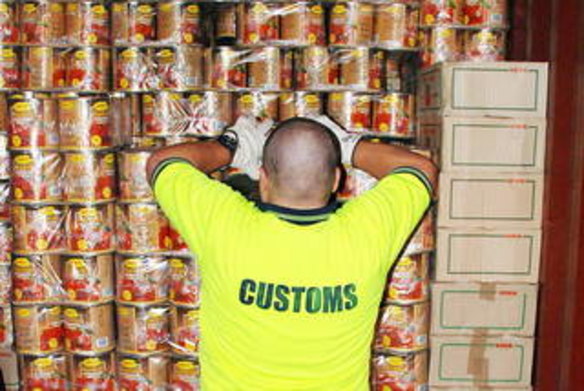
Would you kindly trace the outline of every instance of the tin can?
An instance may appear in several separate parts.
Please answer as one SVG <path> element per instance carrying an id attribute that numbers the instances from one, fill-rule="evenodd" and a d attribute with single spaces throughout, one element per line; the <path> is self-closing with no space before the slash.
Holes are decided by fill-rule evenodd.
<path id="1" fill-rule="evenodd" d="M 372 123 L 371 118 L 371 96 L 369 95 L 350 92 L 336 92 L 330 94 L 327 103 L 327 109 L 328 115 L 339 123 L 342 127 L 351 132 L 363 132 L 370 131 Z"/>
<path id="2" fill-rule="evenodd" d="M 190 114 L 188 111 L 186 103 L 180 93 L 172 92 L 160 92 L 158 93 L 147 93 L 142 96 L 142 120 L 143 134 L 147 136 L 160 136 L 177 135 L 185 133 L 188 127 Z"/>
<path id="3" fill-rule="evenodd" d="M 464 0 L 422 0 L 421 7 L 421 11 L 420 24 L 426 26 L 445 25 L 449 26 L 462 24 L 462 11 Z"/>
<path id="4" fill-rule="evenodd" d="M 244 28 L 243 43 L 248 44 L 268 43 L 278 40 L 280 34 L 278 6 L 274 4 L 270 4 L 259 1 L 254 1 L 247 4 L 241 4 Z"/>
<path id="5" fill-rule="evenodd" d="M 169 318 L 168 307 L 162 305 L 141 307 L 122 305 L 117 305 L 117 312 L 118 334 L 118 350 L 123 353 L 138 354 L 163 352 L 168 350 L 169 332 Z"/>
<path id="6" fill-rule="evenodd" d="M 119 47 L 114 50 L 114 89 L 120 91 L 129 91 L 138 92 L 158 88 L 160 83 L 160 78 L 154 72 L 155 67 L 151 53 L 152 49 L 141 47 Z"/>
<path id="7" fill-rule="evenodd" d="M 411 352 L 426 349 L 428 345 L 429 307 L 428 303 L 421 303 L 405 306 L 390 304 L 382 307 L 378 328 L 376 334 L 374 345 L 374 350 L 380 351 Z"/>
<path id="8" fill-rule="evenodd" d="M 120 195 L 119 199 L 123 201 L 149 201 L 153 200 L 152 190 L 148 182 L 146 175 L 146 164 L 153 150 L 147 149 L 129 149 L 118 152 L 118 167 L 119 177 Z"/>
<path id="9" fill-rule="evenodd" d="M 191 89 L 201 87 L 203 83 L 203 48 L 195 46 L 181 46 L 179 47 L 167 47 L 156 49 L 154 55 L 154 59 L 157 69 L 157 74 L 160 80 L 160 87 L 164 89 Z"/>
<path id="10" fill-rule="evenodd" d="M 112 14 L 111 18 L 112 38 L 115 44 L 142 43 L 156 39 L 155 22 L 156 12 L 155 5 L 147 1 L 132 1 L 117 1 L 112 3 Z"/>
<path id="11" fill-rule="evenodd" d="M 141 134 L 141 98 L 138 94 L 115 92 L 109 94 L 111 106 L 110 115 L 111 126 L 113 141 L 113 145 L 120 146 L 128 145 L 133 137 Z"/>
<path id="12" fill-rule="evenodd" d="M 23 354 L 42 354 L 60 352 L 63 348 L 63 333 L 61 317 L 61 307 L 54 305 L 36 305 L 32 306 L 14 306 L 14 320 L 16 347 L 18 353 Z"/>
<path id="13" fill-rule="evenodd" d="M 423 351 L 415 353 L 402 355 L 374 355 L 373 360 L 372 376 L 373 390 L 379 391 L 396 390 L 394 391 L 421 390 L 428 389 L 428 355 L 427 351 Z"/>
<path id="14" fill-rule="evenodd" d="M 158 252 L 165 251 L 168 247 L 169 242 L 168 233 L 168 222 L 156 204 L 152 203 L 119 203 L 117 206 L 116 223 L 117 227 L 118 250 L 123 252 L 138 253 Z"/>
<path id="15" fill-rule="evenodd" d="M 114 298 L 114 260 L 112 254 L 67 254 L 61 256 L 62 268 L 62 284 L 69 303 L 95 303 L 108 301 Z"/>
<path id="16" fill-rule="evenodd" d="M 280 48 L 275 47 L 265 47 L 253 50 L 248 59 L 247 72 L 248 76 L 247 85 L 251 88 L 259 88 L 269 90 L 276 90 L 281 88 L 282 84 Z"/>
<path id="17" fill-rule="evenodd" d="M 167 300 L 168 296 L 168 262 L 164 257 L 158 256 L 142 256 L 118 255 L 116 260 L 117 278 L 117 300 L 121 303 L 130 303 L 149 304 L 162 302 Z"/>
<path id="18" fill-rule="evenodd" d="M 0 306 L 0 348 L 4 350 L 11 350 L 13 343 L 13 330 L 12 313 L 12 309 L 10 305 Z"/>
<path id="19" fill-rule="evenodd" d="M 17 89 L 21 87 L 21 75 L 20 71 L 21 63 L 21 56 L 20 49 L 16 47 L 11 47 L 5 46 L 0 48 L 0 89 Z M 1 7 L 7 3 L 0 3 L 0 9 Z"/>
<path id="20" fill-rule="evenodd" d="M 332 45 L 346 45 L 357 46 L 362 45 L 366 46 L 371 44 L 373 38 L 374 4 L 351 2 L 335 2 L 330 11 L 329 34 L 329 43 Z"/>
<path id="21" fill-rule="evenodd" d="M 50 44 L 63 43 L 66 31 L 65 26 L 65 5 L 60 2 L 45 1 L 43 0 L 36 1 L 26 1 L 20 4 L 20 19 L 21 37 L 22 43 L 29 44 Z"/>
<path id="22" fill-rule="evenodd" d="M 100 204 L 71 204 L 68 211 L 65 229 L 67 241 L 67 250 L 74 253 L 97 252 L 109 252 L 115 250 L 114 225 L 114 208 L 112 203 Z"/>
<path id="23" fill-rule="evenodd" d="M 65 64 L 64 51 L 68 49 L 59 49 L 51 47 L 40 46 L 28 47 L 23 48 L 22 87 L 26 89 L 37 90 L 50 90 L 56 88 L 63 87 L 65 80 Z"/>
<path id="24" fill-rule="evenodd" d="M 321 4 L 308 2 L 297 2 L 295 3 L 289 3 L 282 6 L 279 11 L 281 19 L 280 25 L 281 41 L 287 44 L 296 45 L 326 45 L 325 36 L 325 15 L 323 6 Z"/>
<path id="25" fill-rule="evenodd" d="M 312 46 L 298 50 L 294 58 L 296 72 L 297 86 L 299 89 L 320 90 L 327 89 L 338 83 L 338 70 L 334 68 L 330 58 L 327 47 Z"/>
<path id="26" fill-rule="evenodd" d="M 58 201 L 62 200 L 61 183 L 62 157 L 56 152 L 42 152 L 34 149 L 28 152 L 14 152 L 12 155 L 12 195 L 15 201 Z"/>
<path id="27" fill-rule="evenodd" d="M 110 120 L 111 122 L 111 107 L 109 98 L 104 95 L 85 96 L 74 95 L 59 99 L 58 112 L 60 148 L 64 150 L 97 149 L 101 149 L 111 147 L 114 145 L 111 133 Z"/>
<path id="28" fill-rule="evenodd" d="M 155 354 L 139 356 L 128 355 L 119 353 L 117 356 L 117 370 L 119 387 L 123 390 L 141 390 L 144 384 L 149 384 L 152 390 L 162 390 L 166 388 L 168 384 L 168 365 L 170 360 L 168 356 L 163 354 Z"/>
<path id="29" fill-rule="evenodd" d="M 114 391 L 116 383 L 115 375 L 116 371 L 115 360 L 115 356 L 114 352 L 105 352 L 103 353 L 93 353 L 89 355 L 83 354 L 72 354 L 68 356 L 68 378 L 70 381 L 70 390 L 75 391 L 93 390 L 96 391 Z"/>
<path id="30" fill-rule="evenodd" d="M 5 149 L 0 149 L 0 180 L 5 181 L 9 180 L 10 176 L 10 157 L 9 152 Z M 7 143 L 7 139 L 8 139 L 7 135 L 4 133 L 0 135 L 0 143 Z"/>
<path id="31" fill-rule="evenodd" d="M 334 52 L 334 62 L 338 64 L 340 77 L 339 82 L 341 86 L 355 90 L 377 90 L 381 89 L 382 74 L 384 55 L 383 51 L 377 50 L 370 50 L 366 47 L 360 47 L 349 49 L 339 49 Z"/>
<path id="32" fill-rule="evenodd" d="M 65 3 L 66 25 L 67 39 L 69 43 L 84 45 L 108 45 L 110 42 L 110 34 L 109 3 L 99 0 L 84 0 L 80 2 Z"/>
<path id="33" fill-rule="evenodd" d="M 63 182 L 62 184 L 64 200 L 70 202 L 90 202 L 110 200 L 115 199 L 115 156 L 113 152 L 109 151 L 81 151 L 79 152 L 64 152 Z"/>
<path id="34" fill-rule="evenodd" d="M 197 358 L 187 357 L 182 357 L 178 356 L 171 359 L 169 379 L 170 388 L 174 390 L 191 391 L 199 390 L 199 382 L 200 370 Z"/>
<path id="35" fill-rule="evenodd" d="M 463 52 L 463 38 L 462 31 L 458 29 L 447 27 L 434 27 L 434 28 L 422 30 L 421 38 L 422 54 L 422 66 L 427 67 L 439 62 L 456 61 L 460 60 Z"/>
<path id="36" fill-rule="evenodd" d="M 465 25 L 486 27 L 493 28 L 501 28 L 506 27 L 507 21 L 507 0 L 465 0 L 462 9 L 462 20 Z"/>
<path id="37" fill-rule="evenodd" d="M 263 119 L 269 118 L 275 120 L 278 118 L 278 94 L 274 93 L 251 92 L 239 95 L 236 104 L 236 117 L 243 116 L 251 116 Z"/>
<path id="38" fill-rule="evenodd" d="M 0 265 L 5 265 L 10 264 L 11 260 L 11 253 L 13 245 L 12 232 L 12 227 L 8 221 L 0 221 Z"/>
<path id="39" fill-rule="evenodd" d="M 429 211 L 426 215 L 422 220 L 416 231 L 406 247 L 405 254 L 413 254 L 426 251 L 433 250 L 435 246 L 435 234 L 434 219 L 432 211 Z"/>
<path id="40" fill-rule="evenodd" d="M 415 255 L 403 256 L 398 259 L 388 280 L 388 288 L 386 296 L 387 300 L 393 303 L 406 304 L 417 302 L 426 301 L 429 296 L 429 253 L 424 253 Z"/>
<path id="41" fill-rule="evenodd" d="M 216 13 L 214 20 L 214 37 L 216 45 L 233 45 L 242 34 L 238 34 L 239 26 L 237 19 L 238 13 L 237 4 L 217 4 Z"/>
<path id="42" fill-rule="evenodd" d="M 170 225 L 169 225 L 168 229 L 170 241 L 169 251 L 173 253 L 178 255 L 185 254 L 189 253 L 188 245 L 187 244 L 179 233 Z"/>
<path id="43" fill-rule="evenodd" d="M 469 30 L 463 32 L 464 52 L 464 60 L 469 61 L 487 62 L 490 61 L 503 61 L 505 57 L 505 49 L 506 45 L 505 40 L 505 30 L 482 29 L 480 30 Z"/>
<path id="44" fill-rule="evenodd" d="M 27 150 L 31 148 L 40 149 L 49 149 L 58 148 L 59 144 L 59 139 L 57 121 L 57 102 L 46 95 L 39 94 L 26 93 L 22 95 L 12 95 L 9 100 L 9 131 L 10 135 L 9 142 L 9 148 L 13 150 L 23 149 Z"/>
<path id="45" fill-rule="evenodd" d="M 419 10 L 411 7 L 405 4 L 390 4 L 388 5 L 378 5 L 376 9 L 376 13 L 374 33 L 374 41 L 377 46 L 393 49 L 409 49 L 417 47 Z"/>
<path id="46" fill-rule="evenodd" d="M 19 43 L 19 32 L 20 32 L 18 20 L 19 20 L 18 9 L 18 3 L 14 1 L 9 1 L 0 3 L 0 43 Z"/>
<path id="47" fill-rule="evenodd" d="M 34 391 L 38 390 L 49 391 L 61 391 L 67 389 L 67 363 L 64 354 L 38 355 L 26 355 L 19 355 L 19 360 L 20 373 L 22 384 L 22 390 L 27 391 Z"/>
<path id="48" fill-rule="evenodd" d="M 66 81 L 67 87 L 71 87 L 81 91 L 107 91 L 110 87 L 110 53 L 109 49 L 91 48 L 87 47 L 73 50 L 68 57 Z"/>
<path id="49" fill-rule="evenodd" d="M 56 252 L 64 249 L 64 224 L 65 212 L 63 206 L 55 205 L 18 205 L 14 204 L 11 209 L 14 237 L 14 251 L 21 253 L 48 252 Z"/>
<path id="50" fill-rule="evenodd" d="M 246 63 L 241 60 L 245 52 L 234 50 L 232 47 L 217 47 L 213 54 L 213 67 L 212 88 L 225 89 L 246 87 Z"/>
<path id="51" fill-rule="evenodd" d="M 58 255 L 45 254 L 23 255 L 15 254 L 12 266 L 12 299 L 15 304 L 25 304 L 44 303 L 57 301 L 64 295 L 61 286 L 61 269 Z"/>
<path id="52" fill-rule="evenodd" d="M 11 277 L 10 267 L 8 264 L 0 265 L 0 305 L 7 305 L 11 303 L 11 288 L 12 290 Z"/>
<path id="53" fill-rule="evenodd" d="M 194 354 L 198 351 L 200 338 L 199 317 L 199 310 L 186 307 L 179 307 L 173 306 L 171 309 L 171 344 L 173 351 L 179 354 Z"/>
<path id="54" fill-rule="evenodd" d="M 186 95 L 186 102 L 188 109 L 187 111 L 190 117 L 188 123 L 187 134 L 194 135 L 200 135 L 212 137 L 220 135 L 227 126 L 233 124 L 234 120 L 234 98 L 233 94 L 226 92 L 207 91 L 203 93 L 190 93 Z"/>
<path id="55" fill-rule="evenodd" d="M 373 106 L 373 131 L 386 134 L 392 137 L 401 138 L 411 138 L 415 137 L 414 128 L 414 97 L 412 94 L 391 93 L 376 97 Z"/>
<path id="56" fill-rule="evenodd" d="M 200 281 L 198 269 L 195 259 L 190 257 L 172 257 L 168 259 L 169 269 L 169 296 L 171 303 L 177 305 L 198 306 L 200 298 Z"/>
<path id="57" fill-rule="evenodd" d="M 163 1 L 158 4 L 157 22 L 158 40 L 164 42 L 186 44 L 201 43 L 201 16 L 200 7 L 195 1 L 171 1 Z"/>
<path id="58" fill-rule="evenodd" d="M 95 305 L 79 307 L 68 306 L 63 308 L 64 324 L 65 347 L 68 352 L 87 353 L 103 352 L 112 350 L 115 346 L 115 342 L 113 304 L 107 303 Z"/>
<path id="59" fill-rule="evenodd" d="M 279 120 L 283 121 L 289 118 L 298 116 L 303 117 L 312 117 L 320 115 L 323 113 L 323 100 L 321 94 L 306 92 L 296 92 L 292 93 L 284 93 L 279 96 Z"/>

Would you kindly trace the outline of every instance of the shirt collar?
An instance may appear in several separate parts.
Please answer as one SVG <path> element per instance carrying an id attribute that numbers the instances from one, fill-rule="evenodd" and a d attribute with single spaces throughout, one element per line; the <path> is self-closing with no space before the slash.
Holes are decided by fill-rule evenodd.
<path id="1" fill-rule="evenodd" d="M 281 219 L 293 223 L 300 225 L 308 225 L 313 224 L 327 220 L 331 214 L 335 212 L 341 205 L 336 201 L 333 201 L 323 207 L 314 209 L 301 209 L 289 208 L 259 201 L 258 204 L 259 209 L 265 212 L 274 214 Z"/>

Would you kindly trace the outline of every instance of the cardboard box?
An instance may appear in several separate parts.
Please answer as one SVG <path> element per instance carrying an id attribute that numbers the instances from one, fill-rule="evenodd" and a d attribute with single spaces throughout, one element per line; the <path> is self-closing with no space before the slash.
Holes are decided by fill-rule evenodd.
<path id="1" fill-rule="evenodd" d="M 536 229 L 541 226 L 543 187 L 543 174 L 507 173 L 488 174 L 484 173 L 449 173 L 445 172 L 440 174 L 439 187 L 438 216 L 437 227 L 467 227 Z"/>
<path id="2" fill-rule="evenodd" d="M 418 137 L 421 144 L 438 151 L 439 155 L 438 163 L 443 171 L 465 170 L 467 172 L 481 171 L 502 172 L 526 172 L 543 173 L 544 165 L 546 120 L 538 118 L 501 119 L 487 118 L 442 117 L 435 120 L 428 120 L 420 123 Z"/>
<path id="3" fill-rule="evenodd" d="M 535 331 L 537 303 L 537 285 L 531 284 L 464 283 L 445 283 L 437 282 L 432 285 L 432 300 L 431 333 L 435 335 L 466 335 L 470 336 L 485 335 L 502 335 L 533 336 Z"/>
<path id="4" fill-rule="evenodd" d="M 0 384 L 3 384 L 7 390 L 19 390 L 19 376 L 17 359 L 17 355 L 12 351 L 0 351 L 0 369 L 1 375 L 0 380 Z"/>
<path id="5" fill-rule="evenodd" d="M 418 88 L 418 106 L 420 110 L 439 110 L 441 116 L 452 116 L 473 117 L 486 116 L 511 117 L 546 117 L 548 84 L 548 63 L 518 62 L 499 62 L 481 63 L 467 62 L 465 63 L 446 63 L 438 64 L 421 73 Z"/>
<path id="6" fill-rule="evenodd" d="M 541 242 L 541 230 L 515 230 L 495 229 L 491 230 L 466 228 L 438 228 L 437 233 L 435 272 L 435 280 L 440 281 L 456 281 L 507 282 L 538 283 L 539 273 Z"/>
<path id="7" fill-rule="evenodd" d="M 493 387 L 528 387 L 531 381 L 534 340 L 530 338 L 508 337 L 489 337 L 431 336 L 430 386 L 465 386 L 478 387 L 482 386 Z"/>

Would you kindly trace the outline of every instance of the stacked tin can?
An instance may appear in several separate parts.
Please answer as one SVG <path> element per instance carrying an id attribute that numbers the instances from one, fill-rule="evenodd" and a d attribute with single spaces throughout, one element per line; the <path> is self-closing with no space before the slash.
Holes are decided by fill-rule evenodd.
<path id="1" fill-rule="evenodd" d="M 420 223 L 401 255 L 396 261 L 389 274 L 385 293 L 382 300 L 373 346 L 372 384 L 373 390 L 414 390 L 428 388 L 428 337 L 430 316 L 429 295 L 430 288 L 429 267 L 435 248 L 434 210 L 430 210 Z M 375 186 L 376 180 L 364 172 L 357 169 L 349 169 L 341 196 L 345 200 L 350 200 Z M 427 157 L 431 157 L 430 150 L 413 148 L 412 151 Z M 387 142 L 387 140 L 373 139 L 374 142 Z"/>
<path id="2" fill-rule="evenodd" d="M 116 290 L 118 334 L 118 385 L 124 389 L 132 389 L 147 383 L 154 389 L 197 389 L 199 370 L 197 356 L 199 336 L 198 319 L 199 289 L 196 262 L 177 232 L 172 228 L 155 201 L 146 177 L 146 163 L 151 151 L 148 147 L 185 141 L 194 137 L 217 135 L 228 124 L 217 120 L 222 97 L 210 91 L 204 91 L 204 40 L 202 22 L 203 7 L 209 6 L 193 1 L 163 1 L 159 2 L 113 1 L 112 6 L 112 25 L 114 73 L 114 91 L 124 93 L 133 114 L 140 118 L 139 126 L 131 126 L 129 142 L 118 152 L 119 184 L 120 195 L 116 209 L 118 248 L 116 267 L 117 285 Z"/>
<path id="3" fill-rule="evenodd" d="M 483 62 L 504 60 L 506 47 L 507 13 L 507 0 L 422 0 L 420 16 L 420 39 L 422 47 L 422 66 L 429 66 L 439 62 L 454 61 L 472 61 Z"/>
<path id="4" fill-rule="evenodd" d="M 10 73 L 5 61 L 2 66 L 3 85 L 20 89 L 5 98 L 8 109 L 9 144 L 12 167 L 11 215 L 14 231 L 12 275 L 16 351 L 19 355 L 21 386 L 25 389 L 58 389 L 108 386 L 113 383 L 112 363 L 115 340 L 113 316 L 113 251 L 115 247 L 113 205 L 115 195 L 113 141 L 110 132 L 110 100 L 106 94 L 110 88 L 109 15 L 106 4 L 99 1 L 69 3 L 46 1 L 3 2 L 0 6 L 10 17 L 2 20 L 7 24 L 2 30 L 13 46 L 4 46 L 3 59 L 14 61 L 14 72 Z"/>

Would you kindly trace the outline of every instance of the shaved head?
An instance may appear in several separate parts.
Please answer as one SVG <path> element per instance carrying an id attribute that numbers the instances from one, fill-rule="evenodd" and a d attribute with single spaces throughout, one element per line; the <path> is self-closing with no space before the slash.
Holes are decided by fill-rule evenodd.
<path id="1" fill-rule="evenodd" d="M 326 203 L 335 189 L 337 178 L 337 168 L 340 164 L 340 148 L 339 143 L 334 134 L 323 125 L 311 119 L 295 117 L 278 124 L 266 141 L 263 153 L 263 165 L 269 185 L 269 190 L 273 196 L 295 203 Z"/>

